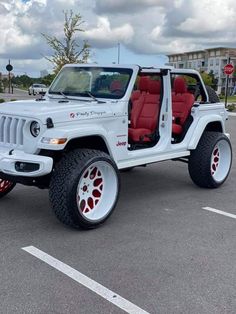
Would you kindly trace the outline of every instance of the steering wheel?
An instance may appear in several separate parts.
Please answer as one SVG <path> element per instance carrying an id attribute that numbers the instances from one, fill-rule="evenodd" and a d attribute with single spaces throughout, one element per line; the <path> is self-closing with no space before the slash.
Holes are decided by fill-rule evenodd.
<path id="1" fill-rule="evenodd" d="M 121 89 L 115 89 L 110 92 L 113 94 L 123 94 L 123 90 Z"/>

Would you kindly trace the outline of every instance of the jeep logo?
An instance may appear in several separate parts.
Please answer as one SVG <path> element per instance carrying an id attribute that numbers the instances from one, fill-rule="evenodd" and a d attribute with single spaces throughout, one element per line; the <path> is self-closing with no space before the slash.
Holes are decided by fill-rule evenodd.
<path id="1" fill-rule="evenodd" d="M 126 146 L 127 142 L 126 141 L 124 142 L 117 141 L 119 142 L 116 144 L 117 147 L 122 146 Z"/>

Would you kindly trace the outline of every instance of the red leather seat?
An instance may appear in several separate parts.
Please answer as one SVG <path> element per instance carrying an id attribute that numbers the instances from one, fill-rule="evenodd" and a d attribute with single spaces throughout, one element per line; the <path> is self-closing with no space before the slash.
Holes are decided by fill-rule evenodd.
<path id="1" fill-rule="evenodd" d="M 111 82 L 110 87 L 110 91 L 112 92 L 121 91 L 123 89 L 122 84 L 120 81 L 116 80 L 115 80 Z"/>
<path id="2" fill-rule="evenodd" d="M 177 77 L 174 82 L 174 93 L 172 93 L 172 111 L 173 117 L 172 132 L 173 134 L 180 135 L 183 131 L 183 126 L 190 114 L 192 106 L 193 106 L 194 102 L 194 95 L 188 92 L 187 89 L 187 85 L 185 81 L 182 77 Z"/>
<path id="3" fill-rule="evenodd" d="M 131 99 L 132 104 L 143 94 L 147 92 L 149 77 L 150 76 L 141 76 L 138 82 L 137 86 L 137 90 L 135 90 L 132 92 Z"/>
<path id="4" fill-rule="evenodd" d="M 141 95 L 138 100 L 135 101 L 131 113 L 131 126 L 129 129 L 129 140 L 132 142 L 151 142 L 157 126 L 157 122 L 159 117 L 160 106 L 159 101 L 160 103 L 160 94 L 161 86 L 160 81 L 149 80 L 147 84 L 147 92 L 145 95 Z"/>

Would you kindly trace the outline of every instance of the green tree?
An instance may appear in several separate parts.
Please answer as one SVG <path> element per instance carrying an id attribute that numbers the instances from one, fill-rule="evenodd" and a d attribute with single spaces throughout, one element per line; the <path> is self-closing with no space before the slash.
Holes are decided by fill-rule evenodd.
<path id="1" fill-rule="evenodd" d="M 32 83 L 33 85 L 33 83 L 38 81 L 38 79 L 32 78 L 31 78 L 27 75 L 24 74 L 24 75 L 17 76 L 12 78 L 12 84 L 15 84 L 19 86 L 24 88 L 28 88 Z"/>
<path id="2" fill-rule="evenodd" d="M 212 86 L 213 84 L 213 79 L 212 75 L 211 75 L 206 72 L 202 72 L 200 73 L 203 80 L 205 84 L 205 85 Z"/>
<path id="3" fill-rule="evenodd" d="M 45 34 L 41 34 L 46 40 L 48 44 L 53 50 L 53 54 L 51 58 L 45 57 L 48 60 L 54 65 L 54 72 L 56 75 L 63 65 L 70 63 L 87 63 L 88 58 L 90 54 L 90 46 L 87 41 L 84 40 L 82 44 L 77 41 L 76 36 L 78 32 L 84 32 L 84 29 L 80 27 L 84 22 L 80 14 L 74 14 L 71 9 L 70 12 L 66 11 L 62 13 L 64 13 L 64 29 L 63 27 L 64 34 L 64 38 L 61 40 L 55 37 L 56 36 L 52 36 Z"/>
<path id="4" fill-rule="evenodd" d="M 44 77 L 41 79 L 41 83 L 46 85 L 49 86 L 52 82 L 55 77 L 55 74 L 48 74 L 48 75 Z"/>
<path id="5" fill-rule="evenodd" d="M 209 73 L 209 75 L 212 79 L 212 83 L 211 87 L 214 87 L 212 88 L 217 89 L 218 81 L 218 80 L 215 76 L 213 71 L 211 70 Z"/>

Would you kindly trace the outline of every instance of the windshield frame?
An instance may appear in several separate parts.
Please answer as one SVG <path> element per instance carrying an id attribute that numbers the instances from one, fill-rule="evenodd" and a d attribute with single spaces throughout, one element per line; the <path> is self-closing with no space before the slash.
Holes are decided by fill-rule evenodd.
<path id="1" fill-rule="evenodd" d="M 117 100 L 121 99 L 125 97 L 129 88 L 134 72 L 136 66 L 125 67 L 114 65 L 107 66 L 97 65 L 95 66 L 90 64 L 82 65 L 70 64 L 64 66 L 53 81 L 48 91 L 49 96 L 57 95 L 62 96 L 61 92 L 67 97 L 74 98 L 90 98 L 106 100 Z M 69 91 L 70 92 L 60 89 L 61 90 L 55 88 L 58 82 L 62 77 L 63 73 L 71 71 L 76 71 L 81 72 L 83 71 L 88 72 L 92 79 L 92 83 L 89 83 L 89 89 L 82 92 L 77 91 L 73 92 Z M 108 93 L 107 91 L 103 92 L 100 90 L 96 91 L 92 90 L 92 84 L 95 84 L 95 81 L 93 81 L 93 72 L 96 79 L 95 72 L 99 73 L 99 69 L 101 71 L 97 78 L 101 79 L 103 75 L 107 77 L 104 79 L 108 81 L 109 75 L 120 75 L 120 76 L 125 75 L 129 76 L 124 81 L 122 88 L 122 92 L 118 94 L 112 94 L 112 92 Z M 106 86 L 107 90 L 110 87 Z M 91 93 L 92 97 L 88 95 Z"/>

